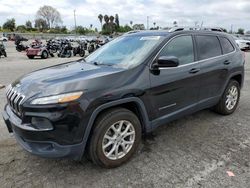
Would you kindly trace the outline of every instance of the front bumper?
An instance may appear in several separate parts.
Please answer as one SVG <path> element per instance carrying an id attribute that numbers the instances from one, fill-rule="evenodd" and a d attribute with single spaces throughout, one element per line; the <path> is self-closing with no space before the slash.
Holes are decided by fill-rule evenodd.
<path id="1" fill-rule="evenodd" d="M 66 144 L 58 143 L 56 138 L 57 136 L 61 137 L 64 135 L 54 135 L 61 132 L 57 130 L 37 130 L 33 128 L 31 124 L 27 123 L 23 123 L 23 122 L 11 109 L 7 104 L 2 115 L 8 130 L 11 133 L 13 133 L 18 143 L 27 151 L 31 153 L 42 157 L 51 158 L 70 158 L 76 160 L 81 160 L 84 150 L 85 143 L 82 142 L 70 144 Z M 68 134 L 72 134 L 72 131 L 67 133 Z M 66 139 L 67 137 L 66 132 L 65 134 Z"/>

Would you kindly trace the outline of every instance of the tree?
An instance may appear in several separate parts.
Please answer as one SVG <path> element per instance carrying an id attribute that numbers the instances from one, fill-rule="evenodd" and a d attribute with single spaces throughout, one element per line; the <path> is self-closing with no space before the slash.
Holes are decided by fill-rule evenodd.
<path id="1" fill-rule="evenodd" d="M 174 21 L 173 23 L 174 27 L 178 27 L 177 21 Z"/>
<path id="2" fill-rule="evenodd" d="M 78 33 L 82 35 L 84 35 L 88 33 L 92 33 L 95 31 L 91 30 L 90 30 L 82 26 L 77 26 L 76 30 L 77 32 Z M 74 32 L 75 34 L 75 31 L 71 31 Z"/>
<path id="3" fill-rule="evenodd" d="M 130 25 L 132 28 L 133 24 L 133 21 L 130 21 Z"/>
<path id="4" fill-rule="evenodd" d="M 27 21 L 26 21 L 25 25 L 26 29 L 32 29 L 32 24 L 30 20 L 29 20 Z"/>
<path id="5" fill-rule="evenodd" d="M 144 24 L 135 24 L 134 26 L 133 24 L 133 29 L 136 30 L 145 30 L 145 28 Z"/>
<path id="6" fill-rule="evenodd" d="M 111 31 L 112 34 L 115 29 L 116 25 L 114 22 L 114 18 L 115 20 L 114 16 L 111 15 L 109 19 L 110 19 L 110 23 L 109 24 Z"/>
<path id="7" fill-rule="evenodd" d="M 156 22 L 153 23 L 155 29 Z"/>
<path id="8" fill-rule="evenodd" d="M 49 28 L 48 27 L 46 20 L 39 18 L 35 20 L 35 28 L 36 28 L 40 31 L 42 31 Z"/>
<path id="9" fill-rule="evenodd" d="M 26 30 L 26 26 L 24 25 L 20 25 L 16 27 L 16 30 L 20 32 L 25 32 Z"/>
<path id="10" fill-rule="evenodd" d="M 109 21 L 109 16 L 107 15 L 105 15 L 104 18 L 105 23 L 108 25 Z"/>
<path id="11" fill-rule="evenodd" d="M 119 17 L 117 13 L 115 16 L 115 23 L 117 28 L 121 27 L 120 26 L 119 21 Z"/>
<path id="12" fill-rule="evenodd" d="M 240 28 L 239 27 L 237 34 L 245 35 L 244 34 L 244 29 Z"/>
<path id="13" fill-rule="evenodd" d="M 61 23 L 62 23 L 62 21 L 60 13 L 54 8 L 50 6 L 45 5 L 45 6 L 39 8 L 39 9 L 36 14 L 36 17 L 45 20 L 49 29 L 56 26 Z"/>
<path id="14" fill-rule="evenodd" d="M 9 30 L 13 32 L 14 31 L 16 26 L 15 21 L 15 20 L 13 17 L 12 19 L 8 19 L 3 25 L 3 29 L 5 29 Z"/>
<path id="15" fill-rule="evenodd" d="M 109 23 L 109 19 L 110 19 L 108 15 L 105 15 L 104 18 L 105 24 L 103 26 L 102 31 L 103 29 L 105 33 L 110 33 L 111 31 L 110 30 Z"/>
<path id="16" fill-rule="evenodd" d="M 101 13 L 100 15 L 99 13 L 98 18 L 101 24 L 101 29 L 102 27 L 103 15 Z"/>
<path id="17" fill-rule="evenodd" d="M 90 24 L 90 28 L 92 31 L 93 24 Z"/>

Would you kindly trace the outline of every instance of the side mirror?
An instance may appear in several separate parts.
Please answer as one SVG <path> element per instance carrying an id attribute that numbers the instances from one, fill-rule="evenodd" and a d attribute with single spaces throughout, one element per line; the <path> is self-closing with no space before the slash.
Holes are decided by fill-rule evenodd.
<path id="1" fill-rule="evenodd" d="M 163 56 L 159 57 L 157 61 L 154 65 L 155 68 L 159 68 L 163 67 L 161 68 L 168 67 L 177 67 L 179 64 L 179 59 L 177 57 L 173 56 Z"/>

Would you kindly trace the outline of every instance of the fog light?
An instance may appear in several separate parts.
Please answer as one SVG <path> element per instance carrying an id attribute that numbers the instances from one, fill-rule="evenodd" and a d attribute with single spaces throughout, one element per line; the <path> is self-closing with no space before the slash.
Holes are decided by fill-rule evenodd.
<path id="1" fill-rule="evenodd" d="M 32 117 L 31 122 L 32 126 L 36 129 L 38 130 L 45 131 L 53 130 L 53 126 L 51 122 L 47 119 L 39 117 Z"/>

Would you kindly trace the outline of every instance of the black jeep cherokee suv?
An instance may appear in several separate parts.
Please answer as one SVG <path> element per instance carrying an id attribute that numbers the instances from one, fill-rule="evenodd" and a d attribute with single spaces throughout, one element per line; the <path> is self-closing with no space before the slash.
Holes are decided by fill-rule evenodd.
<path id="1" fill-rule="evenodd" d="M 68 157 L 79 161 L 85 152 L 94 163 L 109 168 L 118 166 L 129 160 L 136 151 L 141 139 L 141 135 L 182 116 L 207 108 L 212 108 L 217 112 L 224 115 L 233 114 L 238 104 L 244 77 L 244 56 L 229 34 L 206 31 L 179 31 L 175 32 L 159 31 L 145 31 L 128 33 L 108 43 L 84 59 L 54 66 L 33 72 L 17 80 L 8 87 L 6 93 L 8 103 L 4 109 L 3 116 L 9 131 L 14 133 L 16 139 L 24 149 L 34 154 L 45 157 Z"/>

